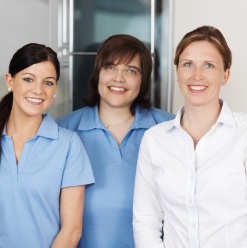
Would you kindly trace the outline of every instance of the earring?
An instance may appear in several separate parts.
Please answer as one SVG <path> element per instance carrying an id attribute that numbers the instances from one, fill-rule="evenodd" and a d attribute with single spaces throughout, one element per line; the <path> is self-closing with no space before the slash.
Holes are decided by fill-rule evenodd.
<path id="1" fill-rule="evenodd" d="M 11 91 L 11 88 L 8 88 L 8 91 Z"/>
<path id="2" fill-rule="evenodd" d="M 55 93 L 53 97 L 54 97 L 55 99 L 56 95 Z"/>

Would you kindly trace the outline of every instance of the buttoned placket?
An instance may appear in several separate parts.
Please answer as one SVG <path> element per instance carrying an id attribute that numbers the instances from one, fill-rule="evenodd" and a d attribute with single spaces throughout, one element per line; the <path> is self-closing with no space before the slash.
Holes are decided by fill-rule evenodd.
<path id="1" fill-rule="evenodd" d="M 121 143 L 119 147 L 116 140 L 110 131 L 104 127 L 103 123 L 102 125 L 103 128 L 101 128 L 105 131 L 108 141 L 110 144 L 113 150 L 113 154 L 115 155 L 115 158 L 118 164 L 120 164 L 122 161 L 122 157 L 124 150 L 126 146 L 126 142 L 130 134 L 131 131 L 132 133 L 132 124 L 129 130 L 126 134 Z"/>
<path id="2" fill-rule="evenodd" d="M 199 214 L 196 202 L 197 177 L 197 172 L 202 165 L 203 161 L 203 154 L 204 148 L 207 138 L 213 134 L 218 124 L 215 124 L 200 140 L 196 146 L 195 150 L 194 145 L 193 139 L 189 136 L 186 143 L 186 157 L 185 159 L 187 164 L 188 172 L 186 183 L 185 197 L 188 214 L 188 220 L 189 240 L 190 248 L 200 248 L 199 233 Z"/>
<path id="3" fill-rule="evenodd" d="M 15 157 L 15 153 L 13 141 L 11 137 L 9 136 L 5 136 L 5 140 L 2 144 L 6 146 L 6 150 L 8 151 L 8 156 L 6 158 L 8 162 L 8 168 L 5 168 L 5 170 L 10 171 L 11 175 L 15 178 L 16 181 L 18 178 L 18 168 Z"/>
<path id="4" fill-rule="evenodd" d="M 9 155 L 11 172 L 12 176 L 18 181 L 20 174 L 25 164 L 33 146 L 30 142 L 34 139 L 36 138 L 36 136 L 31 138 L 27 141 L 25 143 L 22 149 L 22 151 L 18 162 L 17 164 L 16 159 L 15 152 L 14 143 L 11 137 L 7 136 L 6 137 L 6 144 L 8 148 L 8 151 L 10 151 Z"/>
<path id="5" fill-rule="evenodd" d="M 188 171 L 185 188 L 185 199 L 188 215 L 188 227 L 189 243 L 189 247 L 192 248 L 199 248 L 199 236 L 198 215 L 198 210 L 196 204 L 196 198 L 195 200 L 196 194 L 196 167 L 197 167 L 199 162 L 200 162 L 198 157 L 197 154 L 197 150 L 194 150 L 194 145 L 193 140 L 187 133 L 186 151 L 185 158 L 186 164 Z"/>
<path id="6" fill-rule="evenodd" d="M 119 147 L 117 143 L 117 142 L 113 135 L 112 135 L 110 131 L 104 128 L 105 133 L 107 137 L 109 144 L 111 147 L 113 151 L 112 154 L 113 154 L 115 159 L 115 163 L 120 164 L 122 163 L 122 157 L 125 147 L 126 139 L 128 138 L 129 134 L 130 133 L 132 129 L 129 130 L 122 141 Z"/>

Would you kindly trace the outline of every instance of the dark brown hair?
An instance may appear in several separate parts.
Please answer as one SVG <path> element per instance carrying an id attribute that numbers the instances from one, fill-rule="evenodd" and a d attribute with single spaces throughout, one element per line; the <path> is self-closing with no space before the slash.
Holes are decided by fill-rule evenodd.
<path id="1" fill-rule="evenodd" d="M 229 48 L 225 39 L 221 32 L 216 28 L 211 26 L 202 26 L 192 31 L 187 33 L 182 39 L 178 45 L 176 51 L 174 59 L 174 63 L 177 67 L 179 63 L 179 59 L 181 54 L 188 45 L 196 41 L 207 41 L 213 44 L 217 49 L 221 55 L 223 60 L 224 66 L 224 70 L 226 70 L 231 67 L 232 61 L 232 54 L 230 48 Z"/>
<path id="2" fill-rule="evenodd" d="M 119 64 L 124 63 L 128 63 L 138 54 L 140 58 L 142 77 L 140 91 L 137 97 L 132 104 L 131 109 L 133 115 L 137 104 L 142 108 L 151 108 L 150 91 L 151 83 L 152 61 L 151 55 L 149 51 L 145 45 L 141 41 L 131 35 L 121 34 L 111 36 L 103 42 L 99 48 L 96 58 L 93 71 L 89 80 L 89 98 L 83 99 L 83 102 L 88 106 L 94 106 L 99 104 L 100 100 L 100 96 L 98 90 L 99 75 L 101 70 L 104 66 L 113 64 L 116 60 Z"/>
<path id="3" fill-rule="evenodd" d="M 60 75 L 60 67 L 56 52 L 55 52 L 50 48 L 44 45 L 35 43 L 29 43 L 18 50 L 13 56 L 10 62 L 9 67 L 9 72 L 13 78 L 18 72 L 19 72 L 32 65 L 38 63 L 42 62 L 49 61 L 54 65 L 56 71 L 57 77 L 57 82 Z M 9 118 L 12 107 L 13 99 L 13 92 L 10 92 L 1 99 L 0 104 L 0 132 L 2 137 L 4 128 Z M 0 141 L 0 154 L 2 149 Z"/>

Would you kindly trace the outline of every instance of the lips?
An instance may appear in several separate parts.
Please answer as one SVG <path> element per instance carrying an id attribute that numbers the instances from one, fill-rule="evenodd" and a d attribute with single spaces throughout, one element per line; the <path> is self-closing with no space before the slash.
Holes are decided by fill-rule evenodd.
<path id="1" fill-rule="evenodd" d="M 34 103 L 36 104 L 41 103 L 45 100 L 41 99 L 40 99 L 28 97 L 25 99 L 29 102 Z"/>
<path id="2" fill-rule="evenodd" d="M 124 92 L 127 90 L 121 87 L 111 86 L 108 88 L 113 91 L 120 92 Z"/>
<path id="3" fill-rule="evenodd" d="M 208 86 L 198 85 L 189 85 L 189 88 L 193 91 L 202 91 L 206 89 L 207 87 Z"/>

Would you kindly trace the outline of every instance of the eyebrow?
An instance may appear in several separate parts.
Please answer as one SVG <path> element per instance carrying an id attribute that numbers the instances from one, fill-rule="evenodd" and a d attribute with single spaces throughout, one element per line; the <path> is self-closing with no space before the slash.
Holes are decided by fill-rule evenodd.
<path id="1" fill-rule="evenodd" d="M 131 68 L 135 69 L 140 73 L 141 73 L 141 69 L 139 67 L 132 65 L 124 64 L 127 68 Z M 119 64 L 111 64 L 115 66 L 121 65 Z"/>
<path id="2" fill-rule="evenodd" d="M 30 73 L 26 72 L 28 73 L 24 73 L 22 74 L 23 76 L 27 74 L 30 75 L 34 77 L 36 77 L 34 74 Z M 56 82 L 56 79 L 54 77 L 50 76 L 45 78 L 46 79 L 54 79 Z"/>
<path id="3" fill-rule="evenodd" d="M 178 63 L 183 62 L 195 62 L 193 60 L 187 59 L 183 59 L 178 61 L 180 62 Z M 207 63 L 211 63 L 220 64 L 218 62 L 211 60 L 206 60 L 202 62 Z"/>
<path id="4" fill-rule="evenodd" d="M 192 60 L 188 59 L 182 59 L 178 61 L 180 62 L 184 62 L 184 61 L 188 62 L 192 62 Z"/>

